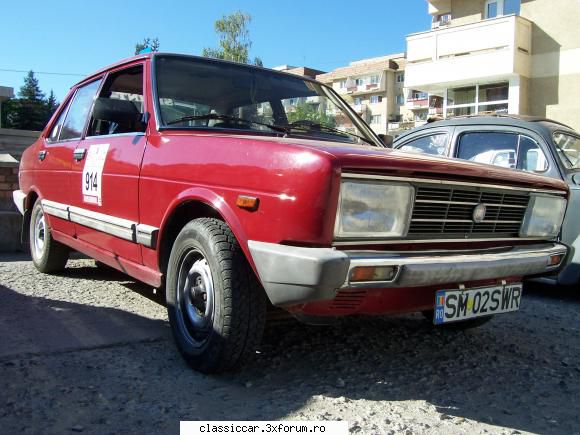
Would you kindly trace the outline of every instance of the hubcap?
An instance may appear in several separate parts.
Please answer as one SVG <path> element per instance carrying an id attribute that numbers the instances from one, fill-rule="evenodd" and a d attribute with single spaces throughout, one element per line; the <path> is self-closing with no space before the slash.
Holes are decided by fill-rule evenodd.
<path id="1" fill-rule="evenodd" d="M 33 242 L 34 253 L 36 259 L 40 259 L 44 253 L 46 232 L 46 223 L 44 215 L 42 212 L 40 212 L 35 223 L 34 227 Z"/>
<path id="2" fill-rule="evenodd" d="M 213 282 L 210 268 L 207 261 L 201 253 L 195 249 L 186 254 L 181 263 L 179 268 L 177 298 L 178 317 L 185 333 L 187 331 L 188 338 L 195 344 L 200 345 L 206 340 L 211 332 L 213 324 L 214 292 Z"/>

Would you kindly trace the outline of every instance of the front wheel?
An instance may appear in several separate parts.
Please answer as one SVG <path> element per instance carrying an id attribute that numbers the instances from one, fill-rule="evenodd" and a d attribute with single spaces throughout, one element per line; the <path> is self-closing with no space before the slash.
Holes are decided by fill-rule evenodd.
<path id="1" fill-rule="evenodd" d="M 166 284 L 166 296 L 169 320 L 174 338 L 180 352 L 191 367 L 206 374 L 227 371 L 238 367 L 253 354 L 261 339 L 266 315 L 266 300 L 262 289 L 229 227 L 219 219 L 201 218 L 190 222 L 181 230 L 174 243 L 169 260 Z"/>
<path id="2" fill-rule="evenodd" d="M 45 215 L 42 208 L 40 200 L 37 200 L 34 206 L 31 214 L 29 232 L 29 242 L 31 255 L 33 263 L 40 272 L 47 273 L 55 273 L 63 270 L 68 260 L 69 254 L 69 248 L 54 240 Z"/>

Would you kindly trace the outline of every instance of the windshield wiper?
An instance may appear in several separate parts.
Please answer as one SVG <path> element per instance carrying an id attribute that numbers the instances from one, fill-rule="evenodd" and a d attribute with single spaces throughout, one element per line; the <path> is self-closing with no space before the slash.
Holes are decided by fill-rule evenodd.
<path id="1" fill-rule="evenodd" d="M 191 115 L 185 116 L 166 122 L 166 125 L 171 125 L 176 124 L 182 122 L 200 120 L 220 120 L 227 121 L 238 122 L 246 124 L 252 124 L 264 126 L 276 131 L 284 133 L 288 133 L 288 128 L 281 126 L 269 124 L 238 117 L 212 113 L 202 115 Z"/>
<path id="2" fill-rule="evenodd" d="M 371 140 L 359 135 L 331 127 L 319 123 L 298 121 L 293 123 L 289 124 L 289 129 L 296 129 L 304 131 L 317 131 L 333 133 L 344 137 L 349 136 L 358 138 L 376 147 L 376 144 Z"/>

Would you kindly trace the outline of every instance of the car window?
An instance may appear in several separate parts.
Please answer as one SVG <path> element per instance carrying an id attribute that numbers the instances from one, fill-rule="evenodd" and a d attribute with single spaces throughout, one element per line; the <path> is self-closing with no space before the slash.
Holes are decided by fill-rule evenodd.
<path id="1" fill-rule="evenodd" d="M 369 127 L 352 115 L 352 111 L 329 87 L 300 77 L 237 64 L 220 64 L 206 60 L 158 54 L 155 58 L 155 74 L 157 113 L 161 128 L 194 129 L 227 129 L 241 132 L 277 135 L 284 134 L 296 137 L 345 142 L 353 144 L 376 144 Z"/>
<path id="2" fill-rule="evenodd" d="M 444 155 L 447 142 L 447 134 L 443 133 L 439 133 L 417 138 L 405 143 L 399 149 L 406 151 L 436 155 Z"/>
<path id="3" fill-rule="evenodd" d="M 457 157 L 463 159 L 481 163 L 491 164 L 503 167 L 515 169 L 517 162 L 516 154 L 518 143 L 518 134 L 513 133 L 493 132 L 469 132 L 461 135 L 458 146 Z"/>
<path id="4" fill-rule="evenodd" d="M 571 169 L 580 169 L 580 138 L 563 132 L 555 132 L 553 136 L 554 144 L 555 144 L 558 156 L 566 168 Z"/>
<path id="5" fill-rule="evenodd" d="M 76 93 L 66 116 L 66 118 L 58 140 L 63 140 L 76 139 L 81 137 L 94 97 L 99 87 L 101 80 L 97 80 L 79 88 Z"/>
<path id="6" fill-rule="evenodd" d="M 524 135 L 520 135 L 520 139 L 518 151 L 518 163 L 517 168 L 525 171 L 540 172 L 545 172 L 548 168 L 548 163 L 546 157 L 537 143 L 532 139 Z"/>
<path id="7" fill-rule="evenodd" d="M 58 139 L 61 129 L 62 129 L 67 112 L 68 107 L 70 104 L 70 102 L 68 106 L 63 108 L 56 122 L 55 122 L 47 139 L 48 142 L 56 142 Z"/>
<path id="8" fill-rule="evenodd" d="M 457 157 L 463 159 L 481 163 L 489 164 L 512 169 L 518 169 L 527 171 L 540 172 L 547 170 L 548 166 L 547 160 L 537 142 L 527 136 L 519 134 L 515 132 L 469 132 L 461 135 L 458 146 Z"/>
<path id="9" fill-rule="evenodd" d="M 143 107 L 143 66 L 139 65 L 111 74 L 107 78 L 101 91 L 95 101 L 91 120 L 89 127 L 88 136 L 92 136 L 144 132 L 145 126 L 142 121 Z"/>

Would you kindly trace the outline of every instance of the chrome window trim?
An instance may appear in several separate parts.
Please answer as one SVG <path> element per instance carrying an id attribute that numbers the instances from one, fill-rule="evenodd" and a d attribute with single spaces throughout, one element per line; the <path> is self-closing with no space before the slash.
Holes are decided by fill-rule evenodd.
<path id="1" fill-rule="evenodd" d="M 412 182 L 426 184 L 432 184 L 465 186 L 489 188 L 501 190 L 523 191 L 530 192 L 545 193 L 555 195 L 561 195 L 566 196 L 566 191 L 530 188 L 521 187 L 505 186 L 493 184 L 480 184 L 476 183 L 429 179 L 404 177 L 388 176 L 364 174 L 348 173 L 344 173 L 340 175 L 342 178 L 367 179 Z"/>
<path id="2" fill-rule="evenodd" d="M 44 199 L 40 202 L 45 213 L 112 235 L 119 238 L 143 245 L 154 249 L 157 243 L 158 228 L 153 226 L 139 223 L 109 215 L 88 210 L 81 208 Z"/>

